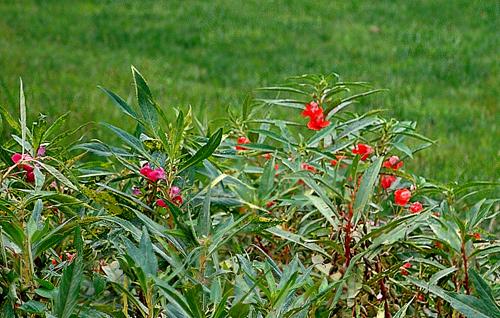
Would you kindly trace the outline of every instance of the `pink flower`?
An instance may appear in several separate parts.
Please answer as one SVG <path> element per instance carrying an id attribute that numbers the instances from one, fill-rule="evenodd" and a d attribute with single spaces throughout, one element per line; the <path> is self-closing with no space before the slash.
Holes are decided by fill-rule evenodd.
<path id="1" fill-rule="evenodd" d="M 155 169 L 149 173 L 148 177 L 151 181 L 156 182 L 156 181 L 161 179 L 165 179 L 165 173 L 163 168 L 160 167 Z"/>
<path id="2" fill-rule="evenodd" d="M 74 258 L 76 255 L 76 253 L 66 253 L 67 260 L 70 262 L 72 262 Z"/>
<path id="3" fill-rule="evenodd" d="M 132 189 L 132 194 L 136 196 L 138 196 L 142 193 L 140 188 L 136 186 L 133 186 Z"/>
<path id="4" fill-rule="evenodd" d="M 26 154 L 22 155 L 18 153 L 16 153 L 11 156 L 11 160 L 16 164 L 17 164 L 21 161 L 30 161 L 33 159 L 30 155 Z M 33 170 L 34 168 L 30 165 L 26 164 L 22 164 L 21 167 L 24 170 L 28 172 L 34 171 Z"/>
<path id="5" fill-rule="evenodd" d="M 163 168 L 159 167 L 153 170 L 149 165 L 150 164 L 145 164 L 140 170 L 140 174 L 142 175 L 148 179 L 153 182 L 155 182 L 161 179 L 165 179 L 165 173 Z"/>
<path id="6" fill-rule="evenodd" d="M 40 145 L 40 146 L 37 151 L 37 156 L 41 157 L 45 156 L 46 152 L 46 146 L 44 145 Z"/>
<path id="7" fill-rule="evenodd" d="M 419 202 L 415 202 L 410 204 L 410 208 L 409 208 L 411 212 L 415 214 L 421 212 L 423 209 L 423 205 Z"/>
<path id="8" fill-rule="evenodd" d="M 397 170 L 402 167 L 404 163 L 400 160 L 398 156 L 392 156 L 389 158 L 383 163 L 383 167 L 390 169 Z"/>
<path id="9" fill-rule="evenodd" d="M 181 191 L 179 187 L 175 186 L 172 186 L 169 190 L 169 196 L 172 198 L 180 194 Z"/>

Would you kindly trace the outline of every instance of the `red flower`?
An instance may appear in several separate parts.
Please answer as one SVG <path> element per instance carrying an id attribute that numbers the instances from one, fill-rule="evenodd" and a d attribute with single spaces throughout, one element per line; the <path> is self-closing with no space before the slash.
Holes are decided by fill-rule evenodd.
<path id="1" fill-rule="evenodd" d="M 266 153 L 261 156 L 263 157 L 267 160 L 270 160 L 272 157 L 271 153 Z"/>
<path id="2" fill-rule="evenodd" d="M 481 238 L 481 237 L 480 233 L 476 232 L 472 234 L 473 239 L 476 240 L 480 240 Z"/>
<path id="3" fill-rule="evenodd" d="M 18 153 L 16 153 L 11 156 L 11 160 L 16 164 L 17 164 L 21 161 L 29 161 L 33 159 L 30 155 L 26 154 L 22 155 Z M 22 164 L 20 167 L 24 170 L 28 172 L 31 172 L 35 169 L 30 165 L 26 164 Z"/>
<path id="4" fill-rule="evenodd" d="M 389 158 L 383 163 L 383 167 L 390 169 L 397 170 L 402 167 L 404 163 L 400 160 L 398 156 L 392 156 Z"/>
<path id="5" fill-rule="evenodd" d="M 402 206 L 406 205 L 409 201 L 411 197 L 412 194 L 411 193 L 408 189 L 404 188 L 405 189 L 399 189 L 395 191 L 394 195 L 395 203 L 400 206 Z"/>
<path id="6" fill-rule="evenodd" d="M 308 128 L 312 130 L 320 130 L 330 125 L 330 121 L 325 120 L 323 110 L 316 102 L 313 101 L 305 105 L 305 108 L 301 114 L 304 117 L 309 117 L 310 119 L 307 125 Z"/>
<path id="7" fill-rule="evenodd" d="M 399 269 L 401 270 L 401 274 L 405 276 L 409 273 L 407 269 L 411 268 L 412 266 L 412 264 L 408 262 L 407 262 Z"/>
<path id="8" fill-rule="evenodd" d="M 165 173 L 163 168 L 159 167 L 153 170 L 149 165 L 150 164 L 145 164 L 140 170 L 140 174 L 142 175 L 148 179 L 153 182 L 155 182 L 161 179 L 165 179 Z"/>
<path id="9" fill-rule="evenodd" d="M 237 150 L 247 150 L 247 148 L 239 145 L 245 144 L 249 144 L 250 142 L 250 141 L 247 137 L 243 136 L 242 136 L 237 139 L 237 143 L 238 145 L 234 148 Z"/>
<path id="10" fill-rule="evenodd" d="M 272 207 L 276 204 L 275 201 L 270 201 L 266 203 L 266 208 L 268 208 L 268 209 Z"/>
<path id="11" fill-rule="evenodd" d="M 179 196 L 175 196 L 172 200 L 172 202 L 178 206 L 182 205 L 183 201 L 183 200 L 182 196 L 178 195 Z"/>
<path id="12" fill-rule="evenodd" d="M 321 107 L 314 101 L 311 102 L 305 105 L 305 108 L 301 114 L 304 117 L 315 117 L 319 115 L 319 114 L 323 114 L 323 111 Z"/>
<path id="13" fill-rule="evenodd" d="M 421 212 L 423 209 L 423 205 L 419 202 L 415 202 L 410 204 L 410 208 L 409 208 L 411 212 L 415 214 Z"/>
<path id="14" fill-rule="evenodd" d="M 51 261 L 52 265 L 55 266 L 57 265 L 57 261 L 56 258 L 53 258 Z"/>
<path id="15" fill-rule="evenodd" d="M 332 162 L 330 162 L 332 166 L 335 166 L 344 159 L 347 157 L 341 155 L 337 155 L 336 157 L 337 158 L 330 161 Z"/>
<path id="16" fill-rule="evenodd" d="M 26 181 L 30 183 L 34 183 L 35 181 L 35 176 L 33 171 L 28 171 L 26 174 Z"/>
<path id="17" fill-rule="evenodd" d="M 421 302 L 425 302 L 425 297 L 424 295 L 419 293 L 417 297 L 417 300 Z"/>
<path id="18" fill-rule="evenodd" d="M 307 126 L 309 129 L 318 131 L 328 126 L 329 126 L 330 123 L 331 122 L 324 119 L 324 115 L 322 114 L 319 115 L 314 117 L 311 117 L 309 122 L 308 122 Z"/>
<path id="19" fill-rule="evenodd" d="M 371 146 L 364 144 L 357 144 L 352 151 L 352 153 L 356 155 L 356 154 L 361 156 L 361 160 L 364 161 L 372 154 L 374 150 L 373 149 Z"/>
<path id="20" fill-rule="evenodd" d="M 309 172 L 316 173 L 317 171 L 315 167 L 310 165 L 306 163 L 302 163 L 301 165 L 301 169 L 304 170 L 311 171 Z"/>
<path id="21" fill-rule="evenodd" d="M 167 208 L 167 205 L 164 200 L 160 199 L 157 199 L 156 202 L 157 205 L 164 208 Z"/>
<path id="22" fill-rule="evenodd" d="M 391 187 L 391 185 L 398 179 L 394 176 L 390 175 L 382 175 L 380 181 L 381 185 L 383 189 L 387 189 Z"/>

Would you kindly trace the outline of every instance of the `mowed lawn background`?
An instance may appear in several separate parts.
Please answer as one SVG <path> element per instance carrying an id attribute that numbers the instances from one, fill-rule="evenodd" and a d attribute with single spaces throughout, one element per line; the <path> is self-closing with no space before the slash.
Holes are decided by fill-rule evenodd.
<path id="1" fill-rule="evenodd" d="M 206 113 L 209 119 L 224 116 L 226 105 L 238 106 L 246 95 L 257 87 L 280 83 L 285 77 L 304 73 L 337 72 L 346 80 L 369 80 L 375 87 L 388 88 L 391 92 L 365 99 L 363 109 L 386 108 L 389 115 L 401 119 L 417 120 L 421 132 L 440 142 L 407 165 L 416 172 L 445 181 L 481 179 L 498 180 L 498 142 L 499 44 L 498 34 L 500 5 L 497 1 L 290 1 L 94 1 L 4 1 L 0 2 L 0 103 L 17 112 L 18 102 L 18 76 L 25 81 L 30 116 L 33 120 L 39 111 L 53 119 L 67 111 L 72 111 L 67 127 L 75 127 L 86 121 L 108 121 L 124 128 L 129 124 L 96 86 L 100 84 L 126 97 L 132 95 L 130 64 L 134 64 L 147 78 L 158 101 L 164 108 L 192 104 L 198 113 Z M 90 137 L 109 138 L 104 128 L 86 133 Z"/>

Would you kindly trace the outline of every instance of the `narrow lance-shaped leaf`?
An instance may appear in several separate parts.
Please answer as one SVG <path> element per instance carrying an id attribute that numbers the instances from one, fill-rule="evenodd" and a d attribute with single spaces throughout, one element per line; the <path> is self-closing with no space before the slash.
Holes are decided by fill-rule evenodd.
<path id="1" fill-rule="evenodd" d="M 22 142 L 22 154 L 24 154 L 26 149 L 24 145 L 25 145 L 27 133 L 26 114 L 26 108 L 24 91 L 22 78 L 20 78 L 20 122 L 21 126 Z"/>
<path id="2" fill-rule="evenodd" d="M 75 245 L 77 249 L 77 254 L 69 266 L 67 266 L 63 272 L 59 288 L 54 305 L 54 313 L 57 318 L 67 318 L 71 317 L 76 306 L 80 293 L 80 287 L 83 276 L 83 268 L 82 241 L 79 226 L 75 230 Z"/>
<path id="3" fill-rule="evenodd" d="M 407 277 L 408 281 L 421 288 L 425 291 L 428 291 L 448 302 L 454 309 L 464 314 L 469 318 L 498 318 L 498 312 L 496 313 L 490 309 L 481 301 L 477 298 L 473 296 L 465 295 L 449 292 L 435 285 L 431 285 L 423 281 L 411 277 Z"/>
<path id="4" fill-rule="evenodd" d="M 370 200 L 375 184 L 378 179 L 378 175 L 383 161 L 383 156 L 374 161 L 370 167 L 365 171 L 362 177 L 360 186 L 356 194 L 356 197 L 354 203 L 354 217 L 355 223 L 358 221 Z"/>
<path id="5" fill-rule="evenodd" d="M 217 148 L 219 146 L 222 139 L 222 128 L 220 128 L 211 136 L 207 143 L 203 146 L 191 157 L 184 162 L 179 170 L 179 172 L 183 171 L 189 167 L 194 165 L 209 157 Z"/>
<path id="6" fill-rule="evenodd" d="M 144 78 L 136 68 L 133 66 L 131 66 L 136 90 L 136 94 L 140 110 L 145 122 L 149 124 L 150 128 L 153 132 L 157 132 L 158 122 L 158 113 L 156 107 L 157 107 L 153 99 L 152 94 Z"/>
<path id="7" fill-rule="evenodd" d="M 103 87 L 99 86 L 98 86 L 113 102 L 121 111 L 136 120 L 140 120 L 139 119 L 136 113 L 130 105 L 119 96 L 111 91 Z"/>

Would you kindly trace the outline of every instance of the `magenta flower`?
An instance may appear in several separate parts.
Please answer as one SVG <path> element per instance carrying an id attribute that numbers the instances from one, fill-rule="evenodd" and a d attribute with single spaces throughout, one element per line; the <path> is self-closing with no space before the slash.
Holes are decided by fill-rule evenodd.
<path id="1" fill-rule="evenodd" d="M 159 167 L 155 169 L 150 169 L 152 168 L 148 165 L 150 164 L 145 164 L 140 170 L 140 174 L 147 178 L 148 179 L 153 182 L 155 182 L 161 179 L 165 179 L 165 173 L 163 168 Z"/>

